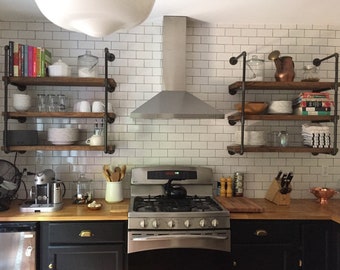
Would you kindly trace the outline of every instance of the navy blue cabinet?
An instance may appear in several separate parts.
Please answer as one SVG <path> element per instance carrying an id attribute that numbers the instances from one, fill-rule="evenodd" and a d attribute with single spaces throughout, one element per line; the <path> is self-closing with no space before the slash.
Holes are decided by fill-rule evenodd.
<path id="1" fill-rule="evenodd" d="M 122 221 L 102 221 L 98 222 L 41 222 L 41 237 L 40 241 L 41 251 L 41 259 L 40 270 L 47 270 L 52 269 L 59 270 L 69 270 L 73 269 L 92 270 L 100 269 L 115 270 L 124 270 L 126 263 L 126 222 Z"/>
<path id="2" fill-rule="evenodd" d="M 231 265 L 232 269 L 243 270 L 255 269 L 260 270 L 290 270 L 299 269 L 298 246 L 298 225 L 293 221 L 250 220 L 231 220 L 232 253 L 231 251 L 232 258 Z"/>

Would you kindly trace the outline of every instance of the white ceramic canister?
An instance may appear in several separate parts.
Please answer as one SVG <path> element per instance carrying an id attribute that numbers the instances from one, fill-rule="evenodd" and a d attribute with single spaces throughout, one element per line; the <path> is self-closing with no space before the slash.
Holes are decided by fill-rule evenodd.
<path id="1" fill-rule="evenodd" d="M 106 187 L 105 198 L 106 202 L 111 203 L 119 202 L 123 200 L 123 186 L 122 181 L 110 182 L 107 181 L 106 183 Z"/>

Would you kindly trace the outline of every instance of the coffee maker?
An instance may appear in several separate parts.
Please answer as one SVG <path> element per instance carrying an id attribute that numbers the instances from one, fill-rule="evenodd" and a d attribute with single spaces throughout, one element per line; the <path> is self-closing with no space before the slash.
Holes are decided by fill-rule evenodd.
<path id="1" fill-rule="evenodd" d="M 55 174 L 53 170 L 49 169 L 45 169 L 35 175 L 34 180 L 34 184 L 30 191 L 30 195 L 31 199 L 22 204 L 20 208 L 22 212 L 51 212 L 59 210 L 63 207 L 63 199 L 66 190 L 63 182 L 55 179 Z"/>

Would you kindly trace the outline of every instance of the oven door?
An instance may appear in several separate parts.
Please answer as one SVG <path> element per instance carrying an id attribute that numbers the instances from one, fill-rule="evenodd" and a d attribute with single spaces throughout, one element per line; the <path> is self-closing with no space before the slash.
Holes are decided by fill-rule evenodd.
<path id="1" fill-rule="evenodd" d="M 230 230 L 198 231 L 186 231 L 128 231 L 128 253 L 140 252 L 140 251 L 160 249 L 169 248 L 198 248 L 212 250 L 217 250 L 226 252 L 230 251 Z"/>
<path id="2" fill-rule="evenodd" d="M 230 246 L 230 230 L 221 230 L 220 232 L 212 231 L 204 233 L 196 231 L 184 231 L 170 232 L 154 231 L 152 232 L 130 231 L 128 235 L 128 270 L 187 270 L 191 269 L 200 270 L 223 270 L 230 269 L 227 265 L 231 265 Z"/>

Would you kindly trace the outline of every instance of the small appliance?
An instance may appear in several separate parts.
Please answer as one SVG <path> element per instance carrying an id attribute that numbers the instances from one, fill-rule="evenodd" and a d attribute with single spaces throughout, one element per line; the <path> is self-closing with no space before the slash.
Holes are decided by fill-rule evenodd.
<path id="1" fill-rule="evenodd" d="M 35 184 L 30 191 L 30 195 L 31 199 L 25 202 L 19 207 L 22 212 L 51 212 L 59 210 L 63 207 L 63 199 L 66 190 L 63 182 L 59 180 L 55 179 L 55 172 L 50 169 L 46 169 L 36 174 L 34 180 Z"/>

